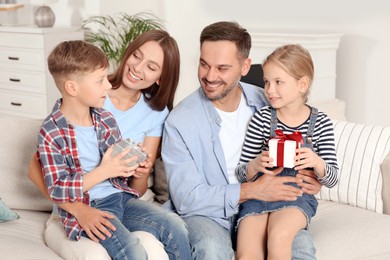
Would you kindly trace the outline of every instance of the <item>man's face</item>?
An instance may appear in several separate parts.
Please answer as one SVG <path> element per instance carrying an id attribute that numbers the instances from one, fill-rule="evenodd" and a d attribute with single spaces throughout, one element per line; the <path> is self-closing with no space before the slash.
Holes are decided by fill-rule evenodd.
<path id="1" fill-rule="evenodd" d="M 213 101 L 220 100 L 228 96 L 234 88 L 238 86 L 238 82 L 243 74 L 245 76 L 249 69 L 250 63 L 250 59 L 242 60 L 239 56 L 235 43 L 230 41 L 206 41 L 202 43 L 198 72 L 198 77 L 203 90 L 208 98 Z"/>

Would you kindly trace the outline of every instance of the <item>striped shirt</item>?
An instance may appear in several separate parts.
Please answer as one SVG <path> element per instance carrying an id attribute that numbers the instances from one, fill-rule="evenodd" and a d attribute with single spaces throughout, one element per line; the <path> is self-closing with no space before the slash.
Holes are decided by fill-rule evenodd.
<path id="1" fill-rule="evenodd" d="M 255 112 L 249 123 L 241 156 L 236 172 L 238 178 L 240 182 L 244 182 L 248 181 L 246 175 L 246 168 L 249 161 L 254 158 L 263 151 L 268 149 L 268 141 L 270 138 L 271 106 L 266 106 Z M 325 167 L 326 173 L 324 177 L 318 179 L 320 183 L 329 188 L 335 186 L 338 180 L 338 167 L 335 149 L 334 131 L 333 124 L 329 117 L 324 113 L 319 111 L 315 125 L 314 132 L 312 138 L 313 149 L 325 162 Z M 297 127 L 289 127 L 278 120 L 277 125 L 277 129 L 281 129 L 284 134 L 291 134 L 295 131 L 301 132 L 303 137 L 306 137 L 309 124 L 309 117 L 304 123 Z"/>
<path id="2" fill-rule="evenodd" d="M 82 202 L 89 205 L 89 197 L 88 192 L 83 192 L 83 173 L 80 162 L 74 125 L 70 124 L 59 110 L 62 101 L 60 98 L 56 103 L 51 114 L 44 120 L 38 136 L 38 147 L 37 156 L 41 164 L 44 175 L 45 182 L 52 200 L 57 203 L 72 202 Z M 121 140 L 121 134 L 114 118 L 109 112 L 103 109 L 97 109 L 91 108 L 92 121 L 97 134 L 100 157 L 113 144 Z M 79 240 L 82 229 L 74 216 L 59 208 L 59 213 L 61 220 L 64 224 L 66 233 L 69 239 L 74 240 Z M 109 179 L 110 183 L 115 187 L 121 190 L 135 195 L 139 197 L 138 191 L 131 189 L 128 185 L 129 178 L 118 177 Z"/>

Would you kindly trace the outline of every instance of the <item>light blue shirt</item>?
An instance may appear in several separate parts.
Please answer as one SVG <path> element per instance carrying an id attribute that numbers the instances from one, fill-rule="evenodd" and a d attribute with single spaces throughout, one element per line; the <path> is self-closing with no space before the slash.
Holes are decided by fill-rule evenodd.
<path id="1" fill-rule="evenodd" d="M 174 210 L 181 216 L 191 216 L 195 215 L 206 216 L 214 220 L 226 228 L 230 229 L 229 218 L 238 212 L 240 193 L 240 184 L 229 184 L 227 169 L 223 151 L 219 136 L 221 124 L 221 118 L 212 103 L 205 95 L 203 90 L 199 88 L 174 108 L 169 115 L 165 123 L 162 146 L 162 155 L 167 176 L 170 198 L 164 205 L 164 207 Z M 253 112 L 267 104 L 262 88 L 240 82 L 246 99 L 246 104 L 251 108 Z"/>
<path id="2" fill-rule="evenodd" d="M 127 111 L 122 111 L 117 109 L 112 103 L 108 95 L 104 105 L 105 109 L 112 113 L 118 124 L 124 139 L 130 138 L 136 143 L 142 142 L 146 136 L 160 137 L 162 134 L 164 121 L 165 121 L 168 115 L 168 109 L 166 108 L 162 111 L 157 111 L 152 109 L 146 102 L 143 93 L 140 98 L 136 104 Z"/>
<path id="3" fill-rule="evenodd" d="M 75 130 L 80 162 L 83 172 L 87 174 L 91 171 L 98 167 L 101 161 L 101 156 L 99 151 L 98 144 L 97 135 L 94 126 L 79 126 L 75 125 Z M 107 197 L 115 193 L 122 192 L 122 190 L 118 189 L 111 184 L 108 179 L 90 188 L 88 192 L 91 200 L 99 199 Z"/>

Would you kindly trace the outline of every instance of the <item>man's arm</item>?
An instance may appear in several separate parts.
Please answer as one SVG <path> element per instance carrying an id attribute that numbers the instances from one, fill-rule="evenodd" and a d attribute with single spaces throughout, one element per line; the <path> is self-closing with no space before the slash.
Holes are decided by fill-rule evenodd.
<path id="1" fill-rule="evenodd" d="M 218 218 L 224 218 L 232 216 L 238 210 L 239 190 L 239 184 L 235 184 L 229 185 L 216 156 L 220 156 L 223 161 L 223 152 L 221 146 L 217 147 L 209 141 L 210 137 L 209 128 L 205 126 L 194 129 L 194 125 L 202 125 L 202 120 L 189 125 L 185 123 L 181 122 L 177 125 L 177 118 L 168 119 L 165 124 L 162 146 L 162 155 L 168 183 L 170 198 L 174 205 L 177 212 L 181 215 L 201 215 Z M 208 124 L 207 121 L 203 124 Z"/>
<path id="2" fill-rule="evenodd" d="M 302 195 L 303 191 L 290 185 L 284 185 L 288 182 L 293 182 L 299 184 L 297 185 L 302 185 L 302 180 L 298 178 L 285 176 L 283 177 L 279 177 L 265 174 L 253 182 L 247 182 L 241 184 L 240 198 L 240 203 L 244 202 L 251 199 L 261 200 L 270 202 L 273 201 L 279 201 L 283 200 L 288 201 L 294 201 L 297 197 Z"/>

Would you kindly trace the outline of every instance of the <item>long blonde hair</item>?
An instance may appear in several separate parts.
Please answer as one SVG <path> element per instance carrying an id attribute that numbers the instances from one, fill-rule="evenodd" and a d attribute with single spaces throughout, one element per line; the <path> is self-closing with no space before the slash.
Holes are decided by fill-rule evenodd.
<path id="1" fill-rule="evenodd" d="M 265 59 L 263 63 L 263 67 L 268 63 L 273 62 L 278 65 L 284 70 L 291 76 L 297 80 L 299 80 L 303 77 L 307 77 L 309 86 L 308 91 L 304 95 L 304 99 L 306 103 L 307 101 L 310 87 L 312 84 L 314 76 L 314 67 L 310 52 L 298 44 L 288 44 L 278 48 L 274 51 Z"/>

